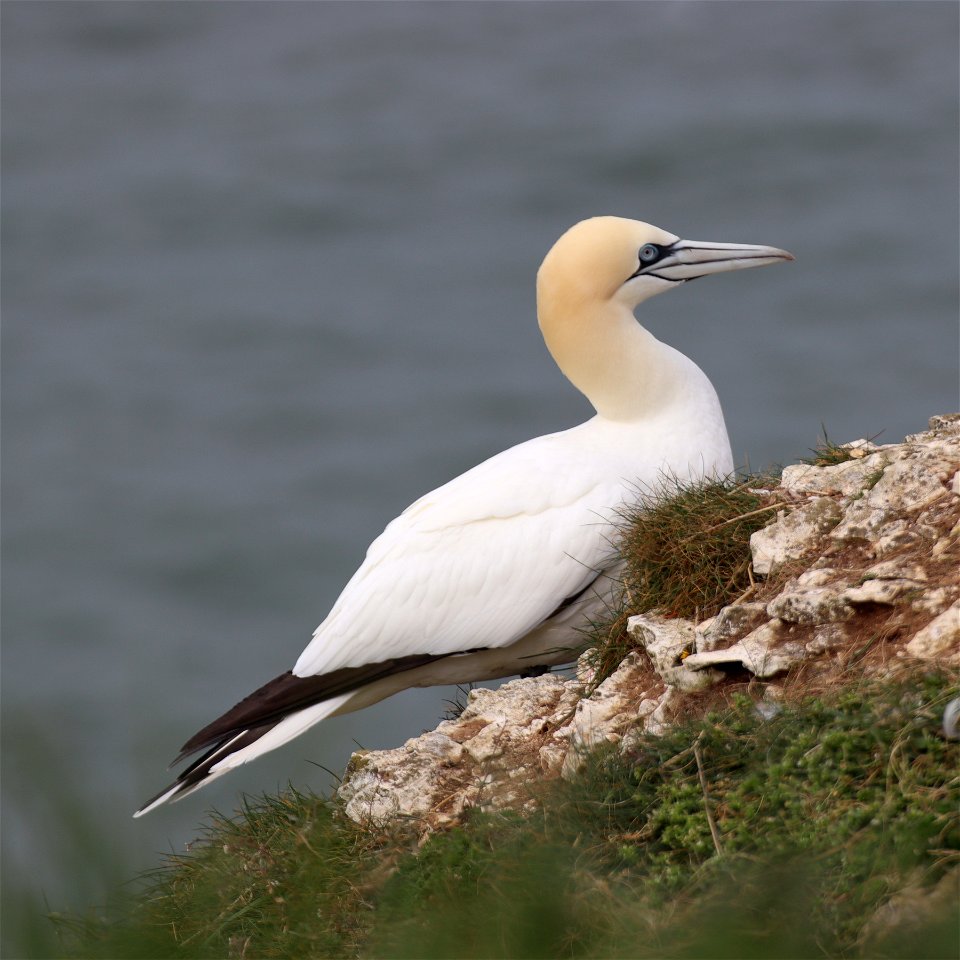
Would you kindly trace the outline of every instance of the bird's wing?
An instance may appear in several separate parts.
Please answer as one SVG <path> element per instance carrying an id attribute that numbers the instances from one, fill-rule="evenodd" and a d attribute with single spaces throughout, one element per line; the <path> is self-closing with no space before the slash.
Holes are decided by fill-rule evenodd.
<path id="1" fill-rule="evenodd" d="M 415 502 L 372 543 L 364 561 L 296 663 L 293 674 L 303 677 L 412 655 L 443 654 L 510 645 L 592 582 L 610 560 L 614 515 L 626 486 L 568 431 L 531 440 L 495 456 Z"/>

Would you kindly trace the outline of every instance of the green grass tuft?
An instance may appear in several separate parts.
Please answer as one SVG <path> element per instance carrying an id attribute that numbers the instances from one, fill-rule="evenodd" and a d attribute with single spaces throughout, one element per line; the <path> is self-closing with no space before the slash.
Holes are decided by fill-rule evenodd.
<path id="1" fill-rule="evenodd" d="M 665 615 L 699 620 L 715 615 L 721 608 L 742 596 L 752 586 L 749 535 L 769 523 L 777 506 L 764 491 L 779 482 L 770 476 L 753 476 L 745 479 L 729 478 L 690 485 L 675 479 L 664 479 L 657 488 L 641 492 L 638 506 L 624 512 L 622 530 L 616 546 L 625 564 L 622 593 L 602 620 L 592 624 L 586 635 L 586 644 L 596 650 L 597 682 L 609 675 L 635 645 L 625 630 L 630 616 L 656 609 Z"/>
<path id="2" fill-rule="evenodd" d="M 838 444 L 830 440 L 827 434 L 825 426 L 822 426 L 822 437 L 817 443 L 816 447 L 810 450 L 810 456 L 800 458 L 800 462 L 819 467 L 835 465 L 849 461 L 863 455 L 862 453 L 853 453 L 857 448 L 844 444 Z M 869 438 L 871 442 L 877 438 L 879 433 Z"/>

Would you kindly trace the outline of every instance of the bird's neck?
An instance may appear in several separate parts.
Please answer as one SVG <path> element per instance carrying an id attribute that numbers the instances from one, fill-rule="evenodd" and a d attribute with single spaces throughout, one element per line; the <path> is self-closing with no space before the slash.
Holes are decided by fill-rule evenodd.
<path id="1" fill-rule="evenodd" d="M 578 305 L 576 311 L 541 312 L 541 327 L 548 349 L 565 375 L 591 402 L 601 417 L 616 421 L 636 421 L 657 415 L 675 404 L 701 400 L 716 404 L 716 395 L 706 377 L 692 361 L 657 339 L 637 322 L 631 311 L 623 304 L 608 302 Z"/>

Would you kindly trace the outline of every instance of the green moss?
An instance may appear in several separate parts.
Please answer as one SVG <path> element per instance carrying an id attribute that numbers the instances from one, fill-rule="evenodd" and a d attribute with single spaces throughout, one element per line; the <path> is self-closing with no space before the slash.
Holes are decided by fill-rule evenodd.
<path id="1" fill-rule="evenodd" d="M 612 746 L 594 754 L 576 780 L 546 785 L 536 814 L 475 814 L 462 827 L 432 837 L 418 852 L 407 839 L 362 829 L 339 816 L 331 803 L 294 793 L 248 805 L 238 821 L 214 820 L 205 842 L 160 870 L 115 925 L 75 924 L 71 931 L 75 957 L 635 957 L 956 956 L 956 928 L 942 911 L 925 919 L 920 932 L 887 931 L 864 946 L 864 924 L 893 893 L 909 885 L 930 888 L 955 864 L 960 847 L 958 747 L 939 735 L 943 704 L 955 694 L 956 678 L 932 672 L 903 680 L 859 685 L 785 707 L 773 720 L 763 720 L 749 698 L 657 737 L 642 737 L 626 757 Z M 718 831 L 715 844 L 707 818 L 708 806 Z"/>

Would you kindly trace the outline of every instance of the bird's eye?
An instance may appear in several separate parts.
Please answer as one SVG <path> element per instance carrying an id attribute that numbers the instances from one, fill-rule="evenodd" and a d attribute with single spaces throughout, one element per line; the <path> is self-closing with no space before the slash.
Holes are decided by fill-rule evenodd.
<path id="1" fill-rule="evenodd" d="M 646 244 L 639 249 L 639 259 L 641 263 L 646 264 L 652 263 L 660 257 L 661 253 L 660 248 L 654 244 Z"/>

